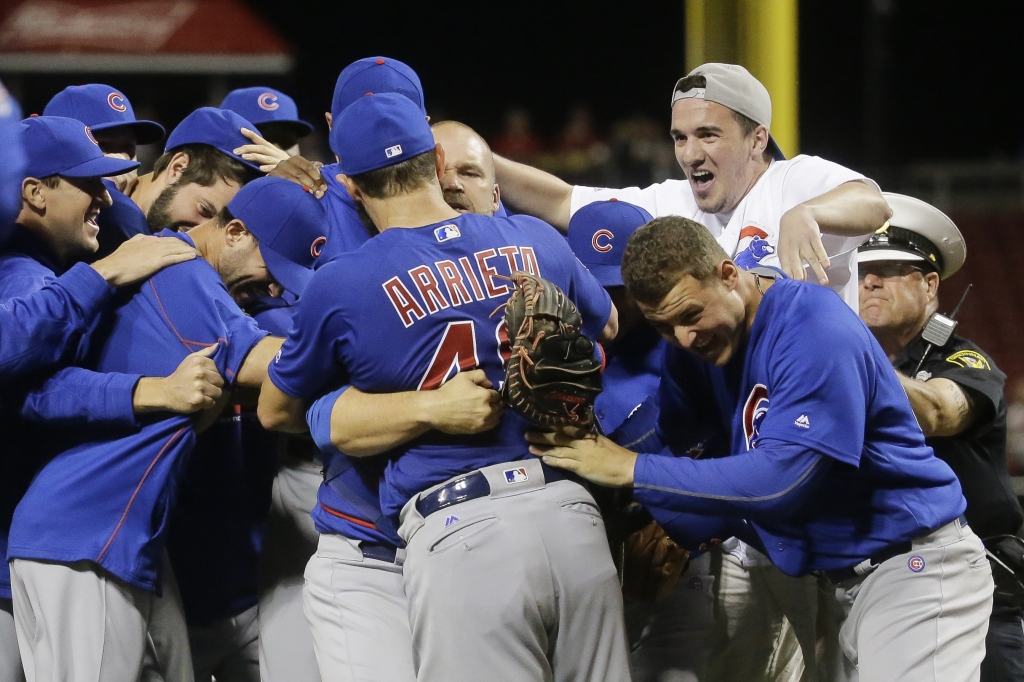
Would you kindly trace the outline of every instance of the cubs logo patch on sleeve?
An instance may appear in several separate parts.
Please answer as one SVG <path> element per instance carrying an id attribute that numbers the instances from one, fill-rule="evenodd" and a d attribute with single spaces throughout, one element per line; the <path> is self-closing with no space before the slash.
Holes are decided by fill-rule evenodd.
<path id="1" fill-rule="evenodd" d="M 963 350 L 955 353 L 946 358 L 946 362 L 965 368 L 991 370 L 991 366 L 985 357 L 973 350 Z"/>
<path id="2" fill-rule="evenodd" d="M 746 400 L 743 413 L 743 422 L 744 434 L 748 451 L 756 446 L 756 441 L 758 437 L 760 426 L 768 412 L 769 402 L 767 387 L 762 384 L 755 384 Z"/>

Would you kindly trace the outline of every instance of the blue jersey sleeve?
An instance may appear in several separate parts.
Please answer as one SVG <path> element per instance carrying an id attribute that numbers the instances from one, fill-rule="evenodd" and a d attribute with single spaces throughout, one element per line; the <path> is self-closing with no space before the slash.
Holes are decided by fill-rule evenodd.
<path id="1" fill-rule="evenodd" d="M 69 367 L 59 371 L 40 386 L 30 391 L 22 404 L 21 417 L 32 422 L 66 426 L 79 425 L 123 426 L 129 428 L 137 426 L 133 405 L 134 389 L 142 375 L 111 373 L 99 373 L 77 367 Z"/>
<path id="2" fill-rule="evenodd" d="M 878 371 L 868 348 L 876 342 L 861 322 L 840 299 L 829 292 L 804 287 L 789 297 L 815 296 L 816 315 L 790 314 L 792 300 L 781 301 L 776 298 L 771 314 L 778 317 L 781 324 L 773 323 L 762 342 L 771 344 L 771 361 L 767 368 L 770 408 L 760 426 L 754 447 L 764 438 L 796 444 L 857 467 L 864 447 L 865 422 L 874 374 Z M 892 372 L 891 366 L 881 370 Z"/>
<path id="3" fill-rule="evenodd" d="M 0 380 L 9 380 L 25 373 L 47 367 L 59 361 L 73 345 L 77 345 L 99 312 L 110 300 L 112 291 L 100 275 L 86 264 L 77 264 L 61 276 L 32 293 L 7 299 L 0 306 Z"/>
<path id="4" fill-rule="evenodd" d="M 210 277 L 209 264 L 192 261 L 168 268 L 158 273 L 144 285 L 143 290 L 152 296 L 161 316 L 181 343 L 192 353 L 215 344 L 219 347 L 212 357 L 222 375 L 232 385 L 249 352 L 268 333 L 259 329 L 255 321 L 244 314 L 232 298 L 219 278 Z"/>
<path id="5" fill-rule="evenodd" d="M 636 500 L 648 507 L 714 516 L 734 516 L 758 521 L 787 517 L 802 505 L 829 468 L 830 460 L 811 450 L 786 443 L 769 442 L 764 446 L 739 455 L 695 461 L 689 458 L 642 454 L 638 456 L 634 469 L 634 494 Z"/>
<path id="6" fill-rule="evenodd" d="M 351 338 L 352 331 L 342 311 L 338 293 L 344 286 L 341 281 L 345 266 L 340 263 L 331 263 L 316 271 L 311 282 L 295 307 L 291 330 L 279 354 L 269 368 L 269 378 L 281 391 L 294 398 L 306 400 L 319 396 L 329 387 L 347 384 L 347 374 L 341 360 L 341 346 Z"/>

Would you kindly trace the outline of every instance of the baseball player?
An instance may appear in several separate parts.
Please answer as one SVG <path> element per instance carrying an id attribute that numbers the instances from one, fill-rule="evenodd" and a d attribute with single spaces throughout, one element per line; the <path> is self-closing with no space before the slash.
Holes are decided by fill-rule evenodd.
<path id="1" fill-rule="evenodd" d="M 471 213 L 490 216 L 501 211 L 500 190 L 496 182 L 493 155 L 486 141 L 470 127 L 457 121 L 447 120 L 436 123 L 431 126 L 435 141 L 445 150 L 446 167 L 443 174 L 439 179 L 446 203 L 461 213 Z"/>
<path id="2" fill-rule="evenodd" d="M 619 330 L 616 339 L 605 345 L 607 364 L 602 375 L 604 389 L 595 402 L 595 413 L 604 431 L 615 442 L 628 447 L 655 427 L 657 416 L 656 401 L 665 346 L 664 340 L 643 318 L 642 313 L 623 286 L 620 264 L 627 241 L 634 231 L 652 219 L 645 209 L 623 202 L 612 200 L 590 203 L 575 213 L 568 225 L 567 240 L 574 253 L 609 293 L 618 312 Z M 653 604 L 625 598 L 626 625 L 631 647 L 631 669 L 635 681 L 657 680 L 668 674 L 687 674 L 702 678 L 710 650 L 714 593 L 710 553 L 705 553 L 693 559 L 669 596 Z M 653 397 L 654 408 L 640 404 Z"/>
<path id="3" fill-rule="evenodd" d="M 1003 393 L 1005 377 L 988 355 L 974 343 L 953 332 L 944 343 L 924 331 L 939 307 L 940 284 L 956 273 L 966 259 L 966 245 L 957 227 L 945 214 L 925 202 L 902 194 L 884 193 L 893 213 L 888 230 L 875 234 L 860 248 L 861 316 L 895 366 L 927 442 L 958 476 L 968 505 L 964 515 L 989 549 L 998 552 L 1001 543 L 1010 542 L 1010 547 L 1020 546 L 1011 538 L 1018 532 L 1024 517 L 1006 469 L 1006 403 Z M 998 579 L 980 676 L 983 682 L 1017 679 L 1024 675 L 1024 634 L 1021 604 L 1007 589 L 999 589 Z M 928 339 L 940 341 L 933 346 Z"/>
<path id="4" fill-rule="evenodd" d="M 253 408 L 239 406 L 223 415 L 199 438 L 181 481 L 177 510 L 168 530 L 167 550 L 180 589 L 188 631 L 196 680 L 259 680 L 258 608 L 258 567 L 281 439 L 277 434 L 269 434 L 260 427 Z M 302 219 L 279 223 L 296 234 L 288 236 L 293 247 L 286 260 L 270 261 L 271 274 L 291 298 L 300 296 L 316 259 L 314 245 L 323 240 L 326 217 L 322 203 L 308 196 L 298 207 L 307 214 Z M 287 206 L 291 194 L 303 191 L 292 183 L 275 177 L 257 182 L 262 191 L 276 191 Z M 267 296 L 260 289 L 232 289 L 233 298 L 248 312 L 250 300 Z M 284 335 L 279 326 L 267 325 L 264 313 L 253 316 L 262 330 Z M 257 208 L 273 202 L 272 198 L 250 197 Z M 233 201 L 228 208 L 251 211 Z M 266 257 L 273 260 L 273 250 Z"/>
<path id="5" fill-rule="evenodd" d="M 299 154 L 298 141 L 312 133 L 314 126 L 299 118 L 297 107 L 293 99 L 284 93 L 274 89 L 262 86 L 232 90 L 220 104 L 220 108 L 233 111 L 254 124 L 263 139 L 284 151 L 291 157 Z"/>
<path id="6" fill-rule="evenodd" d="M 164 139 L 166 133 L 161 125 L 152 121 L 136 119 L 131 103 L 122 92 L 106 84 L 88 84 L 77 86 L 70 86 L 55 95 L 47 104 L 42 114 L 46 116 L 58 116 L 76 119 L 90 126 L 93 135 L 104 154 L 132 161 L 137 160 L 137 146 L 156 143 Z M 125 185 L 119 184 L 118 189 L 123 190 Z M 127 175 L 118 177 L 128 179 Z"/>
<path id="7" fill-rule="evenodd" d="M 875 183 L 860 174 L 820 158 L 802 155 L 786 161 L 770 135 L 772 108 L 767 89 L 741 66 L 715 63 L 699 66 L 677 82 L 671 94 L 671 132 L 677 160 L 687 179 L 666 181 L 646 188 L 604 189 L 572 186 L 530 167 L 498 158 L 495 163 L 507 203 L 563 229 L 577 209 L 593 201 L 615 198 L 643 207 L 655 217 L 678 214 L 703 224 L 740 267 L 777 266 L 798 279 L 805 278 L 803 260 L 810 264 L 811 277 L 839 292 L 854 311 L 858 307 L 855 248 L 886 221 L 890 213 Z M 762 649 L 742 634 L 782 627 L 781 616 L 772 611 L 770 624 L 757 622 L 736 626 L 753 615 L 755 621 L 763 620 L 757 609 L 750 609 L 752 572 L 774 572 L 778 582 L 791 583 L 773 570 L 767 557 L 732 538 L 724 546 L 722 580 L 731 579 L 732 586 L 720 585 L 719 595 L 731 596 L 720 607 L 741 635 L 734 649 L 727 648 L 733 637 L 725 636 L 716 659 L 727 667 Z M 817 610 L 813 580 L 805 579 L 802 587 L 788 585 L 771 595 L 801 627 L 798 633 L 807 662 L 813 666 L 814 638 L 812 614 Z M 725 675 L 747 675 L 733 670 Z"/>
<path id="8" fill-rule="evenodd" d="M 140 674 L 161 587 L 165 533 L 182 471 L 203 423 L 192 416 L 155 417 L 119 427 L 54 435 L 53 450 L 58 453 L 39 471 L 15 512 L 9 549 L 18 638 L 29 679 L 71 676 L 72 669 L 105 680 L 136 680 Z M 206 349 L 227 387 L 258 386 L 281 341 L 265 334 L 237 307 L 232 297 L 261 281 L 269 283 L 296 275 L 288 256 L 300 248 L 293 242 L 311 231 L 295 223 L 322 222 L 315 199 L 292 184 L 267 179 L 245 189 L 217 217 L 185 234 L 164 231 L 199 251 L 201 258 L 160 272 L 133 294 L 122 298 L 109 323 L 102 328 L 103 344 L 90 353 L 90 366 L 100 371 L 155 373 L 198 348 Z M 170 679 L 192 678 L 191 665 L 164 675 Z M 70 617 L 66 610 L 68 602 L 78 606 Z"/>
<path id="9" fill-rule="evenodd" d="M 25 120 L 18 140 L 29 156 L 28 175 L 22 186 L 22 207 L 8 248 L 0 257 L 0 300 L 4 301 L 2 381 L 3 420 L 8 454 L 0 464 L 5 471 L 0 478 L 0 533 L 5 557 L 12 512 L 39 463 L 31 456 L 35 451 L 35 436 L 27 424 L 14 416 L 16 411 L 29 420 L 42 411 L 54 423 L 133 423 L 137 415 L 160 409 L 186 413 L 200 408 L 204 396 L 195 394 L 192 384 L 198 377 L 201 390 L 220 391 L 202 380 L 206 361 L 191 357 L 167 379 L 124 375 L 100 375 L 70 366 L 48 380 L 41 373 L 79 362 L 88 347 L 88 333 L 112 299 L 110 286 L 126 285 L 147 277 L 164 266 L 196 257 L 192 248 L 153 237 L 139 237 L 123 245 L 116 253 L 89 266 L 74 264 L 96 250 L 96 213 L 111 201 L 100 179 L 103 174 L 116 175 L 138 164 L 104 157 L 82 123 L 59 117 L 39 117 Z M 4 635 L 10 635 L 11 593 L 6 561 L 0 576 L 0 603 L 4 603 Z M 5 636 L 2 658 L 20 668 L 16 646 Z M 43 387 L 24 400 L 26 389 L 45 379 Z"/>
<path id="10" fill-rule="evenodd" d="M 764 552 L 787 576 L 822 571 L 852 607 L 840 634 L 841 648 L 861 681 L 901 679 L 977 680 L 991 602 L 992 578 L 983 546 L 962 515 L 966 505 L 956 476 L 925 443 L 904 393 L 885 355 L 861 321 L 833 293 L 770 270 L 745 271 L 738 267 L 704 227 L 683 217 L 659 218 L 635 233 L 623 258 L 623 278 L 645 315 L 671 344 L 662 379 L 659 426 L 664 440 L 676 449 L 716 436 L 729 436 L 728 457 L 697 460 L 631 452 L 602 437 L 577 441 L 563 434 L 529 434 L 533 452 L 552 466 L 563 467 L 604 485 L 633 486 L 634 497 L 691 547 L 734 534 Z"/>
<path id="11" fill-rule="evenodd" d="M 325 440 L 318 444 L 328 448 L 332 469 L 293 447 L 276 477 L 263 562 L 259 613 L 261 672 L 265 680 L 311 680 L 359 677 L 390 682 L 413 679 L 408 609 L 402 586 L 400 556 L 401 538 L 386 524 L 371 529 L 364 520 L 381 516 L 378 488 L 382 462 L 346 458 Z M 327 240 L 315 265 L 319 268 L 367 241 L 377 230 L 337 180 L 337 163 L 318 168 L 301 157 L 294 157 L 271 172 L 309 187 L 323 200 L 328 216 Z M 411 98 L 426 118 L 422 88 L 417 74 L 402 62 L 384 56 L 356 60 L 339 74 L 327 120 L 329 126 L 349 105 L 371 93 L 395 92 Z M 330 486 L 323 486 L 323 469 L 329 469 Z M 324 410 L 329 422 L 331 405 Z"/>
<path id="12" fill-rule="evenodd" d="M 491 671 L 513 668 L 519 676 L 543 679 L 629 679 L 621 620 L 621 599 L 597 510 L 587 491 L 568 480 L 553 480 L 540 466 L 523 463 L 523 419 L 494 412 L 467 436 L 438 433 L 413 410 L 396 409 L 378 416 L 391 423 L 382 437 L 360 439 L 358 430 L 348 431 L 353 446 L 339 448 L 353 456 L 391 451 L 380 501 L 386 519 L 401 521 L 399 532 L 408 545 L 404 571 L 418 680 L 474 680 Z M 521 268 L 533 269 L 561 285 L 579 304 L 590 333 L 596 338 L 605 326 L 614 334 L 613 309 L 605 293 L 547 226 L 526 220 L 515 223 L 459 213 L 446 204 L 436 178 L 444 172 L 444 157 L 418 107 L 401 95 L 385 94 L 361 98 L 342 113 L 331 139 L 347 190 L 359 200 L 382 233 L 357 250 L 320 269 L 297 309 L 294 331 L 260 397 L 260 418 L 268 427 L 302 429 L 303 401 L 322 393 L 341 377 L 359 391 L 422 389 L 424 406 L 434 401 L 453 372 L 467 370 L 465 377 L 486 388 L 497 383 L 502 365 L 491 297 L 503 300 L 509 291 L 497 276 Z M 552 581 L 560 585 L 556 601 Z"/>

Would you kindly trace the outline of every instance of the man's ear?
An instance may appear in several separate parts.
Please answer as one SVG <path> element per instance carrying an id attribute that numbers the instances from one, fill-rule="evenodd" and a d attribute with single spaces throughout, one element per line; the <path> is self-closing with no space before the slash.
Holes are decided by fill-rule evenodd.
<path id="1" fill-rule="evenodd" d="M 361 192 L 352 179 L 348 176 L 344 174 L 338 174 L 336 177 L 337 181 L 344 186 L 354 201 L 358 202 L 362 202 L 362 196 Z"/>
<path id="2" fill-rule="evenodd" d="M 926 272 L 923 278 L 928 290 L 929 300 L 934 299 L 937 295 L 941 278 L 939 274 L 934 272 Z"/>
<path id="3" fill-rule="evenodd" d="M 495 182 L 492 192 L 492 199 L 494 211 L 497 211 L 500 205 L 501 198 L 499 185 Z"/>
<path id="4" fill-rule="evenodd" d="M 250 234 L 245 225 L 241 220 L 234 218 L 224 227 L 226 244 L 230 246 L 237 246 L 243 242 Z"/>
<path id="5" fill-rule="evenodd" d="M 21 195 L 23 204 L 39 212 L 45 211 L 46 207 L 46 201 L 43 192 L 44 184 L 37 178 L 28 177 L 23 180 L 21 190 Z"/>
<path id="6" fill-rule="evenodd" d="M 176 152 L 164 172 L 164 183 L 168 186 L 173 184 L 179 180 L 184 172 L 187 168 L 190 162 L 190 158 L 188 154 L 184 152 Z"/>
<path id="7" fill-rule="evenodd" d="M 333 120 L 331 112 L 325 112 L 324 116 L 329 130 L 331 130 L 332 126 Z"/>
<path id="8" fill-rule="evenodd" d="M 443 147 L 440 143 L 435 143 L 435 162 L 437 178 L 439 179 L 444 175 L 445 169 L 445 153 Z"/>
<path id="9" fill-rule="evenodd" d="M 725 259 L 718 266 L 717 271 L 719 278 L 723 285 L 728 291 L 732 291 L 736 289 L 739 283 L 740 273 L 740 269 L 732 260 Z"/>
<path id="10" fill-rule="evenodd" d="M 763 125 L 759 125 L 754 131 L 752 136 L 753 138 L 751 155 L 759 159 L 760 159 L 767 149 L 769 134 L 768 129 Z"/>

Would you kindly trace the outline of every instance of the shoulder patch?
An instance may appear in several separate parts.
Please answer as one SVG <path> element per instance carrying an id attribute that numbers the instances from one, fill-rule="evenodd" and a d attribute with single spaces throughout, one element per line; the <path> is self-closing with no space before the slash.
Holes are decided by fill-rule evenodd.
<path id="1" fill-rule="evenodd" d="M 965 368 L 991 370 L 991 367 L 987 359 L 978 352 L 971 350 L 961 350 L 947 357 L 946 361 L 957 366 Z"/>

